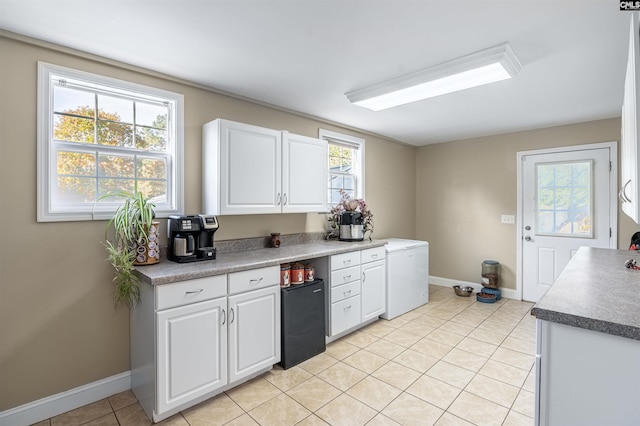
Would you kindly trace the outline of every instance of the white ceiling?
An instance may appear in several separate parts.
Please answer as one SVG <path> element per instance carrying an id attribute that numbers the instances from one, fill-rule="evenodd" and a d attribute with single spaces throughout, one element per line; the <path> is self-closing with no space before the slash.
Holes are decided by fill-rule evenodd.
<path id="1" fill-rule="evenodd" d="M 275 0 L 0 0 L 0 28 L 165 73 L 258 101 L 326 119 L 416 145 L 420 145 L 620 116 L 630 14 L 619 10 L 619 0 Z M 349 104 L 345 92 L 504 42 L 509 42 L 524 66 L 515 79 L 376 112 Z"/>

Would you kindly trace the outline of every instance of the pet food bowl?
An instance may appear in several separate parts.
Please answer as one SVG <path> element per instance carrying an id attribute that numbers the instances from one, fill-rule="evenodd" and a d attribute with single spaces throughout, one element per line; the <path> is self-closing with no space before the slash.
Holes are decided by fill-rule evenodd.
<path id="1" fill-rule="evenodd" d="M 473 287 L 469 286 L 464 286 L 454 285 L 453 288 L 455 292 L 458 296 L 467 297 L 471 295 L 474 289 Z"/>

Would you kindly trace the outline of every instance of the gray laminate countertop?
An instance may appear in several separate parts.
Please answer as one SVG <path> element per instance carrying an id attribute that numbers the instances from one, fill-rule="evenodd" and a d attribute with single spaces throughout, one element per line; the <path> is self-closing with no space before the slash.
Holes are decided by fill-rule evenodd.
<path id="1" fill-rule="evenodd" d="M 640 252 L 624 250 L 589 248 L 584 247 L 578 250 L 565 269 L 543 297 L 532 309 L 532 314 L 539 319 L 633 339 L 640 340 L 640 270 L 629 269 L 625 267 L 626 260 L 633 258 L 640 264 Z"/>
<path id="2" fill-rule="evenodd" d="M 326 241 L 322 240 L 273 248 L 256 249 L 224 253 L 218 253 L 216 259 L 189 263 L 177 263 L 165 259 L 157 264 L 136 267 L 136 272 L 143 282 L 153 285 L 158 285 L 251 269 L 278 265 L 284 263 L 317 258 L 359 250 L 384 246 L 386 240 L 361 241 L 357 242 L 333 241 Z"/>

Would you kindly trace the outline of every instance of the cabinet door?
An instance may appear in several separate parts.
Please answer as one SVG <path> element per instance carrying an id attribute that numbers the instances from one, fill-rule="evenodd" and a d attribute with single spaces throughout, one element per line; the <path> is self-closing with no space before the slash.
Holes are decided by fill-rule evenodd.
<path id="1" fill-rule="evenodd" d="M 157 329 L 157 414 L 159 415 L 227 384 L 227 338 L 226 297 L 160 311 L 156 313 Z"/>
<path id="2" fill-rule="evenodd" d="M 280 286 L 271 287 L 240 294 L 229 297 L 229 383 L 232 383 L 255 372 L 273 365 L 280 361 L 280 338 L 281 328 L 280 305 Z"/>
<path id="3" fill-rule="evenodd" d="M 364 322 L 377 317 L 385 312 L 386 300 L 386 266 L 384 260 L 366 263 L 361 266 L 362 272 L 361 292 L 362 302 L 362 321 Z"/>
<path id="4" fill-rule="evenodd" d="M 220 214 L 280 213 L 283 196 L 281 190 L 281 132 L 270 129 L 222 120 L 219 127 L 220 149 Z"/>
<path id="5" fill-rule="evenodd" d="M 328 141 L 283 132 L 283 167 L 282 172 L 283 212 L 328 212 L 327 198 L 328 194 Z"/>
<path id="6" fill-rule="evenodd" d="M 640 46 L 638 17 L 634 14 L 631 18 L 631 26 L 627 67 L 624 88 L 622 115 L 621 140 L 621 184 L 620 197 L 622 204 L 622 211 L 638 223 L 640 219 L 640 185 L 638 181 L 640 173 L 640 151 L 638 147 L 638 126 L 640 126 L 640 80 Z"/>

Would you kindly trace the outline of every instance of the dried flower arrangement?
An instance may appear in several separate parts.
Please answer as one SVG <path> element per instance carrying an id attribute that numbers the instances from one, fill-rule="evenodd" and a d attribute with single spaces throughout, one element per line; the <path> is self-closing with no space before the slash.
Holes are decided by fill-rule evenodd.
<path id="1" fill-rule="evenodd" d="M 341 200 L 333 207 L 332 206 L 328 220 L 329 224 L 326 239 L 337 239 L 340 234 L 340 228 L 339 226 L 341 214 L 346 211 L 358 211 L 362 214 L 363 222 L 363 235 L 369 232 L 368 240 L 371 240 L 371 236 L 374 228 L 373 217 L 373 213 L 369 209 L 365 200 L 361 198 L 359 199 L 353 199 L 344 190 L 340 189 Z"/>

